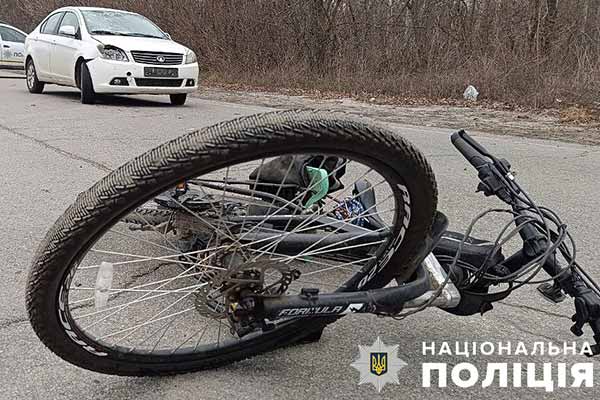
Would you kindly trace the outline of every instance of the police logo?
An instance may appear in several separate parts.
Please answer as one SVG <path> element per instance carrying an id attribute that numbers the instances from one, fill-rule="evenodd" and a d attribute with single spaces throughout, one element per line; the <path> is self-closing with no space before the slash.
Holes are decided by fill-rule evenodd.
<path id="1" fill-rule="evenodd" d="M 398 373 L 407 364 L 397 356 L 399 345 L 386 346 L 378 337 L 372 346 L 365 346 L 359 345 L 359 358 L 350 365 L 360 372 L 360 376 L 359 385 L 366 383 L 372 383 L 378 392 L 381 392 L 383 388 L 387 383 L 394 384 L 399 384 Z"/>
<path id="2" fill-rule="evenodd" d="M 371 362 L 370 367 L 370 372 L 375 375 L 380 376 L 387 372 L 387 353 L 379 352 L 371 352 L 370 355 Z"/>

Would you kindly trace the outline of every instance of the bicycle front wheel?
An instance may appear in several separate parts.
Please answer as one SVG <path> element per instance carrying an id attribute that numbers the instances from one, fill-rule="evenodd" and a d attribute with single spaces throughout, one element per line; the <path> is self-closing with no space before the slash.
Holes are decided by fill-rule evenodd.
<path id="1" fill-rule="evenodd" d="M 296 293 L 304 287 L 319 288 L 322 293 L 370 289 L 385 286 L 394 276 L 410 276 L 413 258 L 420 252 L 433 220 L 438 196 L 433 172 L 421 153 L 400 136 L 354 119 L 310 111 L 287 111 L 245 117 L 196 131 L 164 144 L 127 163 L 81 194 L 48 232 L 33 261 L 28 280 L 26 304 L 32 326 L 45 345 L 62 358 L 78 366 L 103 373 L 123 375 L 160 375 L 210 368 L 236 361 L 300 340 L 323 327 L 324 319 L 282 319 L 265 325 L 255 324 L 241 332 L 228 316 L 228 307 L 240 288 L 274 296 Z M 185 193 L 169 191 L 186 181 Z"/>

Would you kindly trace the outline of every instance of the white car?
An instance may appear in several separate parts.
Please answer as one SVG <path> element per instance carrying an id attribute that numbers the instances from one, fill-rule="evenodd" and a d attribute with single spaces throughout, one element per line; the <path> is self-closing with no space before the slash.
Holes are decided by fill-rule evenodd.
<path id="1" fill-rule="evenodd" d="M 81 92 L 81 103 L 92 104 L 97 94 L 168 94 L 173 105 L 184 105 L 188 94 L 197 90 L 199 69 L 195 52 L 171 40 L 170 36 L 148 19 L 138 14 L 113 9 L 78 7 L 65 7 L 52 12 L 25 40 L 25 58 L 26 80 L 29 91 L 33 93 L 41 93 L 46 83 L 77 87 Z"/>
<path id="2" fill-rule="evenodd" d="M 25 55 L 24 45 L 27 34 L 24 32 L 10 25 L 0 23 L 0 67 L 15 67 L 22 68 L 25 58 L 24 53 Z"/>

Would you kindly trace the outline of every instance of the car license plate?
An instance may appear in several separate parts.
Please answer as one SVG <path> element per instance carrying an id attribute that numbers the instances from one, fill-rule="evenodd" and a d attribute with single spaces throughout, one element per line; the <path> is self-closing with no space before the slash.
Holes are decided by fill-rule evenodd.
<path id="1" fill-rule="evenodd" d="M 178 68 L 166 68 L 148 67 L 144 67 L 144 76 L 147 77 L 171 78 L 178 78 Z"/>

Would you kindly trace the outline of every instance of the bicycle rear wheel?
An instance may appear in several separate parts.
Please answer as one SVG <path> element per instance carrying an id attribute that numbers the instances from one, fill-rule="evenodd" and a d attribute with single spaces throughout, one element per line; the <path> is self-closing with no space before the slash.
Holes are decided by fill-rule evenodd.
<path id="1" fill-rule="evenodd" d="M 104 373 L 123 375 L 160 375 L 212 368 L 302 340 L 332 321 L 320 318 L 277 320 L 266 330 L 255 326 L 243 334 L 235 330 L 227 315 L 229 293 L 233 293 L 242 278 L 257 284 L 252 289 L 272 296 L 294 293 L 305 287 L 319 287 L 322 293 L 380 288 L 396 276 L 410 277 L 412 260 L 418 253 L 432 225 L 438 196 L 433 172 L 422 154 L 401 137 L 358 120 L 310 111 L 269 113 L 242 118 L 199 130 L 164 144 L 127 163 L 84 192 L 48 232 L 35 257 L 29 275 L 26 302 L 31 324 L 43 343 L 62 358 L 78 366 Z M 155 221 L 143 213 L 158 195 L 186 180 L 197 195 L 171 198 L 170 211 L 151 214 Z M 316 181 L 289 183 L 294 160 L 311 160 L 310 177 L 326 176 L 328 190 L 315 190 Z M 256 176 L 275 160 L 280 164 L 281 183 Z M 364 181 L 368 181 L 375 204 L 362 198 Z M 129 221 L 146 226 L 145 230 L 131 227 Z M 261 283 L 247 278 L 254 273 L 261 277 Z M 331 160 L 338 160 L 337 165 L 325 166 Z"/>

